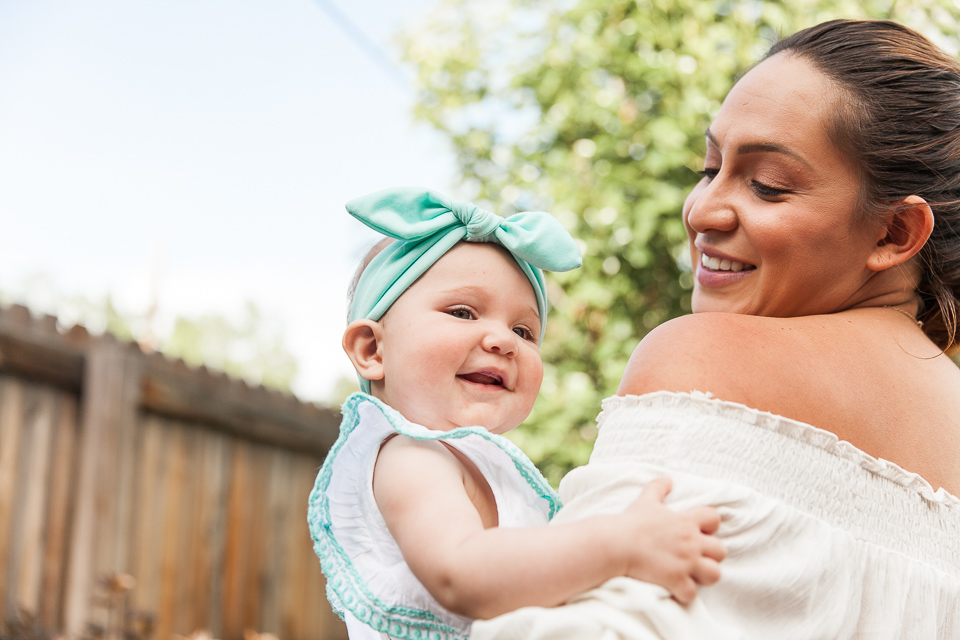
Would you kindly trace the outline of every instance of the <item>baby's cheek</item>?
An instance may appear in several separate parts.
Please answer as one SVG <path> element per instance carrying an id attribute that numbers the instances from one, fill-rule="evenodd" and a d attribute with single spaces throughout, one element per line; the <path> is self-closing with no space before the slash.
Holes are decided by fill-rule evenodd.
<path id="1" fill-rule="evenodd" d="M 528 412 L 531 410 L 539 392 L 543 378 L 543 365 L 538 355 L 524 370 L 521 370 L 521 378 L 519 386 L 524 397 Z"/>
<path id="2" fill-rule="evenodd" d="M 532 378 L 532 382 L 535 387 L 534 396 L 536 396 L 539 391 L 543 378 L 543 367 L 542 362 L 538 357 L 533 377 Z"/>

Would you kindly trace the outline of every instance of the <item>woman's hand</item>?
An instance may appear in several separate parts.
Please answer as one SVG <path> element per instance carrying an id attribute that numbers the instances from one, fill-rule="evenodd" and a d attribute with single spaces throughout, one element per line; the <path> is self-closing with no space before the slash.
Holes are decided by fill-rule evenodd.
<path id="1" fill-rule="evenodd" d="M 720 578 L 720 563 L 726 556 L 726 549 L 714 535 L 719 527 L 720 517 L 715 508 L 704 506 L 677 512 L 666 506 L 663 501 L 673 488 L 670 478 L 659 478 L 646 485 L 640 495 L 618 518 L 620 525 L 615 533 L 617 544 L 624 545 L 623 552 L 627 562 L 624 575 L 664 587 L 680 602 L 686 604 L 695 598 L 699 586 L 715 584 Z"/>

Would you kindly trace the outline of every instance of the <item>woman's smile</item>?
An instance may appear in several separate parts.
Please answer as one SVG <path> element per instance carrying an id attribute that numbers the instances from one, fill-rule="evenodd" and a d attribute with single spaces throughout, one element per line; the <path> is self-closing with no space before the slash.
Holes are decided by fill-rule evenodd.
<path id="1" fill-rule="evenodd" d="M 756 268 L 744 263 L 724 258 L 710 257 L 705 254 L 701 254 L 701 266 L 709 270 L 716 271 L 726 271 L 739 272 Z"/>
<path id="2" fill-rule="evenodd" d="M 698 246 L 694 248 L 700 252 L 700 260 L 695 269 L 696 280 L 698 284 L 704 287 L 720 287 L 734 284 L 743 280 L 756 271 L 756 267 L 749 263 L 737 260 L 720 252 L 712 251 L 708 252 Z"/>

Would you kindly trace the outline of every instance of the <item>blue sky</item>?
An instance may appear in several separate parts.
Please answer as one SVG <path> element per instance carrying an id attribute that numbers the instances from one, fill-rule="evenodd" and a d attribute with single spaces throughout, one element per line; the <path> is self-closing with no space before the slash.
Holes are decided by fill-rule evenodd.
<path id="1" fill-rule="evenodd" d="M 366 53 L 314 0 L 168 0 L 161 2 L 118 0 L 8 0 L 0 3 L 0 290 L 40 312 L 56 312 L 56 300 L 79 294 L 95 300 L 109 294 L 123 312 L 143 315 L 154 297 L 160 302 L 155 330 L 162 334 L 176 315 L 238 314 L 247 300 L 255 301 L 282 329 L 302 368 L 294 390 L 305 399 L 325 399 L 335 378 L 351 371 L 339 347 L 346 283 L 357 259 L 375 236 L 344 213 L 343 203 L 354 196 L 393 185 L 422 185 L 450 191 L 454 159 L 442 140 L 410 117 L 412 92 Z M 332 3 L 395 61 L 399 55 L 390 37 L 400 25 L 416 21 L 437 0 L 321 0 Z"/>

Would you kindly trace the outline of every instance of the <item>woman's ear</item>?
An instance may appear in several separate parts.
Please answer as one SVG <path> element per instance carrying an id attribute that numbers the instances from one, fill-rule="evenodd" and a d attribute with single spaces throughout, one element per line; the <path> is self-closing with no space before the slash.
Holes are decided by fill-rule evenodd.
<path id="1" fill-rule="evenodd" d="M 920 251 L 933 231 L 934 218 L 931 208 L 922 197 L 911 195 L 894 205 L 890 216 L 881 230 L 881 236 L 867 263 L 867 267 L 874 271 L 882 271 L 906 262 Z"/>
<path id="2" fill-rule="evenodd" d="M 377 322 L 365 319 L 360 319 L 349 324 L 344 333 L 342 341 L 343 348 L 361 377 L 368 380 L 380 380 L 384 378 L 382 351 L 383 347 L 383 336 L 382 325 Z"/>

